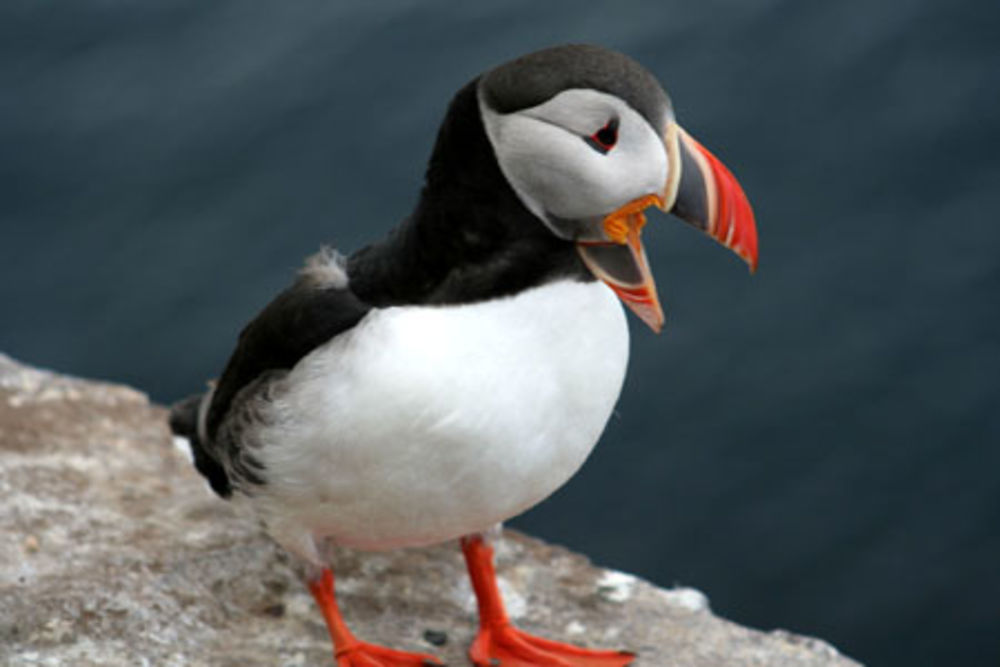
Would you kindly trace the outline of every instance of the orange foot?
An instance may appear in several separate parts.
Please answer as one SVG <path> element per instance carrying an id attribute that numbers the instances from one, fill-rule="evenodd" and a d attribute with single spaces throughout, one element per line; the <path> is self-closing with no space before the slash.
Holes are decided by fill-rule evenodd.
<path id="1" fill-rule="evenodd" d="M 311 579 L 308 585 L 326 621 L 334 647 L 334 654 L 337 667 L 425 667 L 442 666 L 441 662 L 431 655 L 404 652 L 360 641 L 348 629 L 340 613 L 335 594 L 333 572 L 328 568 L 324 568 L 317 577 Z"/>
<path id="2" fill-rule="evenodd" d="M 478 533 L 464 537 L 461 543 L 480 615 L 480 631 L 469 651 L 470 658 L 479 667 L 623 667 L 633 662 L 634 654 L 624 651 L 590 650 L 529 635 L 513 627 L 507 617 L 497 584 L 493 560 L 493 550 Z"/>
<path id="3" fill-rule="evenodd" d="M 336 652 L 337 667 L 438 667 L 443 664 L 433 656 L 425 654 L 409 653 L 363 642 L 357 642 Z"/>
<path id="4" fill-rule="evenodd" d="M 606 650 L 590 650 L 534 636 L 519 630 L 508 624 L 487 628 L 482 628 L 469 650 L 469 655 L 474 664 L 481 667 L 620 667 L 631 664 L 635 656 L 630 652 Z"/>

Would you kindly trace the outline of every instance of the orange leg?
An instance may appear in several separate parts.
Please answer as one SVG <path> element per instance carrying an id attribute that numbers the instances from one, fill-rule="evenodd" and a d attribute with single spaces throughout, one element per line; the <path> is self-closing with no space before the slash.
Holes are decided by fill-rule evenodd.
<path id="1" fill-rule="evenodd" d="M 324 567 L 319 577 L 309 582 L 309 588 L 326 621 L 334 647 L 334 656 L 337 667 L 425 667 L 431 665 L 441 665 L 440 661 L 429 655 L 403 652 L 359 641 L 347 627 L 339 610 L 334 591 L 334 578 L 331 570 Z"/>
<path id="2" fill-rule="evenodd" d="M 590 650 L 533 636 L 514 628 L 507 617 L 496 581 L 493 559 L 493 549 L 478 535 L 464 537 L 461 543 L 473 589 L 477 598 L 480 620 L 480 630 L 469 651 L 469 655 L 474 664 L 484 667 L 499 665 L 503 667 L 555 666 L 570 667 L 624 667 L 632 662 L 634 654 L 622 651 L 600 651 Z"/>

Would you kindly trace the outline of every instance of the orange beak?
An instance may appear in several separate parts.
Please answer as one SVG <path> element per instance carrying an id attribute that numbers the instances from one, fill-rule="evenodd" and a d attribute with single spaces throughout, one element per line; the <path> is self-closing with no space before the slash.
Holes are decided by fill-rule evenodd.
<path id="1" fill-rule="evenodd" d="M 610 213 L 603 221 L 604 241 L 577 242 L 578 250 L 586 266 L 596 277 L 605 282 L 639 318 L 657 333 L 663 328 L 664 315 L 648 260 L 640 239 L 641 230 L 646 223 L 644 210 L 653 205 L 672 213 L 705 232 L 744 259 L 753 273 L 758 263 L 758 245 L 754 215 L 744 192 L 730 171 L 712 154 L 672 121 L 663 137 L 668 159 L 668 177 L 662 192 L 641 197 Z"/>

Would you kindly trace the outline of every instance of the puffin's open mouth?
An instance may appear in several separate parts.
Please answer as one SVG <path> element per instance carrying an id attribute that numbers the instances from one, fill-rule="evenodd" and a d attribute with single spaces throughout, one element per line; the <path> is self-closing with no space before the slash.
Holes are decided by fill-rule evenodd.
<path id="1" fill-rule="evenodd" d="M 664 322 L 664 313 L 658 297 L 655 283 L 640 236 L 646 221 L 644 210 L 653 205 L 672 213 L 705 232 L 743 258 L 754 272 L 758 262 L 757 236 L 754 215 L 744 192 L 732 174 L 719 160 L 675 123 L 671 122 L 663 137 L 670 167 L 662 193 L 649 194 L 629 202 L 605 217 L 601 224 L 605 241 L 579 241 L 576 246 L 585 264 L 594 275 L 605 283 L 655 332 L 660 332 Z"/>
<path id="2" fill-rule="evenodd" d="M 664 200 L 658 195 L 648 195 L 628 203 L 605 217 L 601 224 L 605 234 L 611 243 L 579 242 L 577 247 L 583 261 L 591 272 L 610 287 L 626 305 L 630 308 L 655 332 L 659 332 L 663 327 L 664 315 L 657 293 L 655 282 L 639 235 L 646 222 L 645 209 L 655 205 L 662 208 Z"/>

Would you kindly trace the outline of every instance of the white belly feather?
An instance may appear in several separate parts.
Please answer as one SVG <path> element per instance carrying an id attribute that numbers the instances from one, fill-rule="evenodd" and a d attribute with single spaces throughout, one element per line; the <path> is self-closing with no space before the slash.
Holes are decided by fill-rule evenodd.
<path id="1" fill-rule="evenodd" d="M 328 537 L 341 544 L 372 549 L 428 544 L 482 530 L 521 512 L 550 495 L 577 471 L 598 439 L 618 398 L 627 363 L 629 337 L 621 305 L 604 284 L 560 281 L 509 298 L 457 307 L 396 307 L 372 311 L 356 328 L 309 354 L 292 371 L 276 406 L 280 419 L 259 434 L 266 445 L 260 452 L 269 482 L 253 497 L 276 538 L 294 551 L 309 557 L 311 537 Z"/>

